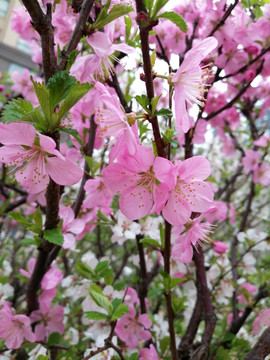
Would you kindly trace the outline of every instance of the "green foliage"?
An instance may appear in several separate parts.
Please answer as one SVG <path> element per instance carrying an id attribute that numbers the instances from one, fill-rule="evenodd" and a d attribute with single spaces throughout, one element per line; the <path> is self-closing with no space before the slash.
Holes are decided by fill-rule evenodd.
<path id="1" fill-rule="evenodd" d="M 151 247 L 157 248 L 161 248 L 161 246 L 158 241 L 155 240 L 150 238 L 144 238 L 140 240 L 140 244 L 141 243 L 148 247 L 153 248 Z"/>
<path id="2" fill-rule="evenodd" d="M 174 12 L 165 12 L 161 14 L 156 18 L 163 18 L 167 19 L 171 21 L 181 29 L 181 31 L 185 32 L 186 33 L 188 29 L 185 21 L 182 16 Z"/>
<path id="3" fill-rule="evenodd" d="M 50 334 L 47 341 L 48 346 L 53 346 L 57 344 L 58 343 L 59 343 L 61 336 L 58 332 L 54 332 Z"/>
<path id="4" fill-rule="evenodd" d="M 157 116 L 162 116 L 166 118 L 171 118 L 173 115 L 171 110 L 167 108 L 163 108 L 159 110 L 154 114 Z"/>
<path id="5" fill-rule="evenodd" d="M 83 142 L 77 130 L 76 129 L 68 128 L 58 128 L 57 130 L 68 134 L 74 137 L 78 142 L 81 146 L 83 146 Z"/>
<path id="6" fill-rule="evenodd" d="M 47 241 L 56 245 L 61 246 L 62 246 L 63 242 L 64 242 L 64 238 L 61 229 L 51 229 L 49 230 L 45 230 L 43 236 Z"/>
<path id="7" fill-rule="evenodd" d="M 85 317 L 89 319 L 90 320 L 96 320 L 94 321 L 108 319 L 108 316 L 106 314 L 96 311 L 88 311 L 84 313 Z"/>
<path id="8" fill-rule="evenodd" d="M 109 5 L 110 7 L 110 1 L 108 1 L 106 5 L 103 8 L 101 12 L 95 22 L 93 26 L 94 30 L 101 30 L 106 25 L 113 21 L 121 16 L 125 15 L 132 11 L 133 11 L 133 7 L 125 4 L 118 4 L 113 6 L 109 12 L 108 11 Z"/>
<path id="9" fill-rule="evenodd" d="M 26 219 L 21 213 L 17 212 L 10 212 L 8 216 L 19 223 L 25 227 L 26 227 L 26 229 L 31 231 L 40 235 L 42 232 L 42 226 L 41 228 L 36 224 L 34 224 Z"/>
<path id="10" fill-rule="evenodd" d="M 167 4 L 169 0 L 155 0 L 157 1 L 151 0 L 147 0 L 146 3 L 146 7 L 148 8 L 150 17 L 151 19 L 155 19 L 156 18 L 159 11 Z"/>
<path id="11" fill-rule="evenodd" d="M 101 293 L 99 293 L 93 289 L 93 288 L 91 284 L 89 291 L 90 295 L 92 299 L 97 305 L 106 310 L 107 313 L 110 318 L 111 316 L 113 311 L 113 307 L 109 299 Z"/>
<path id="12" fill-rule="evenodd" d="M 137 95 L 135 98 L 136 100 L 148 114 L 151 114 L 151 112 L 149 108 L 150 103 L 150 99 L 145 95 L 144 94 L 142 95 Z"/>
<path id="13" fill-rule="evenodd" d="M 129 313 L 129 310 L 127 305 L 123 303 L 122 303 L 120 304 L 119 304 L 117 308 L 113 311 L 111 318 L 112 321 L 116 320 L 120 318 L 125 314 Z"/>

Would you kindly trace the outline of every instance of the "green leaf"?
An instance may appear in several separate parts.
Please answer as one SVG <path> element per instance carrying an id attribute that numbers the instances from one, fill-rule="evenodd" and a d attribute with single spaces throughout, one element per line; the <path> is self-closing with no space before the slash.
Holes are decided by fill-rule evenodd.
<path id="1" fill-rule="evenodd" d="M 84 278 L 91 280 L 92 280 L 93 276 L 95 276 L 95 274 L 92 268 L 86 264 L 81 262 L 82 261 L 77 261 L 75 265 L 75 268 L 78 274 Z"/>
<path id="2" fill-rule="evenodd" d="M 161 93 L 160 95 L 151 99 L 151 106 L 152 114 L 155 115 L 154 113 L 155 113 L 156 108 L 158 104 L 158 102 L 161 96 Z"/>
<path id="3" fill-rule="evenodd" d="M 26 219 L 21 213 L 15 212 L 10 212 L 8 216 L 10 217 L 24 226 L 29 230 L 35 233 L 40 234 L 41 234 L 41 229 L 34 224 L 33 224 Z"/>
<path id="4" fill-rule="evenodd" d="M 104 276 L 104 280 L 106 285 L 110 285 L 112 284 L 114 280 L 114 276 L 112 270 L 110 269 L 109 268 Z"/>
<path id="5" fill-rule="evenodd" d="M 108 269 L 108 261 L 102 261 L 98 263 L 95 268 L 95 272 L 98 274 L 101 274 Z"/>
<path id="6" fill-rule="evenodd" d="M 170 118 L 174 115 L 173 114 L 171 110 L 166 108 L 163 108 L 161 109 L 154 114 L 157 116 L 162 116 L 166 118 Z"/>
<path id="7" fill-rule="evenodd" d="M 68 128 L 57 128 L 59 129 L 55 129 L 60 131 L 66 133 L 74 137 L 82 147 L 84 145 L 83 141 L 80 136 L 77 130 L 76 129 Z"/>
<path id="8" fill-rule="evenodd" d="M 159 242 L 153 239 L 149 238 L 144 238 L 140 240 L 140 243 L 143 243 L 145 245 L 149 245 L 150 247 L 154 247 L 161 248 L 161 246 Z"/>
<path id="9" fill-rule="evenodd" d="M 116 298 L 112 301 L 113 309 L 113 313 L 119 305 L 123 302 L 122 299 L 118 298 Z"/>
<path id="10" fill-rule="evenodd" d="M 67 71 L 59 71 L 55 74 L 49 79 L 47 84 L 47 88 L 49 91 L 50 112 L 51 114 L 53 113 L 56 106 L 63 100 L 68 96 L 68 94 L 73 86 L 75 85 L 76 81 L 75 77 L 69 75 Z"/>
<path id="11" fill-rule="evenodd" d="M 76 82 L 69 92 L 63 103 L 61 105 L 58 112 L 57 111 L 58 120 L 60 121 L 73 106 L 91 89 L 95 86 L 93 84 L 85 83 L 81 84 L 80 82 Z"/>
<path id="12" fill-rule="evenodd" d="M 20 121 L 23 117 L 24 116 L 32 111 L 33 111 L 33 105 L 25 100 L 21 98 L 17 98 L 19 99 L 14 99 L 8 102 L 3 108 L 2 114 L 1 118 L 3 122 L 7 122 Z"/>
<path id="13" fill-rule="evenodd" d="M 133 9 L 133 8 L 134 7 L 123 4 L 117 4 L 119 5 L 114 5 L 109 13 L 105 16 L 105 12 L 102 11 L 96 20 L 94 24 L 94 29 L 97 30 L 101 30 L 106 25 L 113 21 L 121 16 L 125 15 L 134 10 Z"/>
<path id="14" fill-rule="evenodd" d="M 95 291 L 90 287 L 90 288 L 89 292 L 91 297 L 96 304 L 107 311 L 108 315 L 111 316 L 113 308 L 111 303 L 107 297 L 102 294 L 99 293 Z"/>
<path id="15" fill-rule="evenodd" d="M 149 7 L 150 15 L 151 18 L 154 19 L 155 19 L 155 18 L 158 13 L 162 8 L 163 7 L 167 4 L 169 0 L 156 0 L 155 5 L 154 3 L 154 8 L 153 6 Z"/>
<path id="16" fill-rule="evenodd" d="M 174 288 L 174 287 L 184 281 L 185 281 L 185 278 L 171 278 L 170 281 L 170 289 Z"/>
<path id="17" fill-rule="evenodd" d="M 181 31 L 185 32 L 186 33 L 188 29 L 185 21 L 182 17 L 182 16 L 174 12 L 165 12 L 156 17 L 159 18 L 163 18 L 168 19 L 171 21 L 181 29 Z"/>
<path id="18" fill-rule="evenodd" d="M 42 230 L 43 224 L 42 216 L 41 211 L 39 206 L 36 211 L 31 215 L 35 223 L 38 227 L 39 228 Z"/>
<path id="19" fill-rule="evenodd" d="M 60 337 L 61 337 L 60 333 L 56 332 L 54 332 L 50 334 L 47 341 L 47 345 L 50 346 L 57 345 L 55 344 L 59 343 Z"/>
<path id="20" fill-rule="evenodd" d="M 147 113 L 151 114 L 151 112 L 148 107 L 150 104 L 150 99 L 145 95 L 137 95 L 135 98 L 137 101 Z"/>
<path id="21" fill-rule="evenodd" d="M 126 31 L 125 35 L 126 39 L 126 42 L 130 39 L 132 26 L 132 21 L 130 17 L 127 16 L 123 19 L 125 19 Z"/>
<path id="22" fill-rule="evenodd" d="M 127 305 L 123 303 L 119 304 L 118 306 L 113 313 L 111 319 L 112 321 L 116 320 L 120 318 L 125 314 L 129 313 L 129 309 Z"/>
<path id="23" fill-rule="evenodd" d="M 51 229 L 49 230 L 45 230 L 43 235 L 44 237 L 47 241 L 56 245 L 62 246 L 63 242 L 64 242 L 64 238 L 61 229 Z"/>
<path id="24" fill-rule="evenodd" d="M 139 356 L 139 353 L 135 353 L 137 352 L 133 353 L 129 356 L 128 360 L 138 360 Z"/>
<path id="25" fill-rule="evenodd" d="M 80 52 L 81 51 L 79 51 L 75 49 L 76 50 L 71 51 L 71 52 L 68 57 L 67 61 L 66 70 L 68 70 L 69 71 L 71 67 L 75 62 L 77 57 Z"/>
<path id="26" fill-rule="evenodd" d="M 105 314 L 100 312 L 94 311 L 88 311 L 84 313 L 85 317 L 91 320 L 99 320 L 108 319 L 108 316 Z"/>
<path id="27" fill-rule="evenodd" d="M 97 216 L 98 220 L 103 221 L 101 222 L 111 223 L 111 220 L 99 209 L 97 213 Z"/>
<path id="28" fill-rule="evenodd" d="M 21 240 L 20 243 L 24 245 L 37 245 L 38 247 L 39 243 L 39 241 L 38 243 L 35 239 L 31 238 L 25 238 Z"/>
<path id="29" fill-rule="evenodd" d="M 34 77 L 30 77 L 32 82 L 34 86 L 35 91 L 40 104 L 40 105 L 45 117 L 49 122 L 50 123 L 51 116 L 50 105 L 50 96 L 49 91 L 46 87 L 44 83 L 45 82 L 39 83 L 34 81 L 33 78 Z"/>
<path id="30" fill-rule="evenodd" d="M 151 66 L 153 68 L 155 64 L 156 58 L 156 50 L 154 50 L 151 54 L 150 56 Z"/>
<path id="31" fill-rule="evenodd" d="M 47 356 L 40 354 L 36 357 L 36 360 L 48 360 L 49 359 L 48 356 Z"/>

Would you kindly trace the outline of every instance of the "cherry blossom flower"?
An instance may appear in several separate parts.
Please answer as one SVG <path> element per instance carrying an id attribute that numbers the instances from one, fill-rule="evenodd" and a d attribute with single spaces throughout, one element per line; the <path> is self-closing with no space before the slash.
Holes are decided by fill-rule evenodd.
<path id="1" fill-rule="evenodd" d="M 253 333 L 254 335 L 258 334 L 261 328 L 265 326 L 270 326 L 270 308 L 269 308 L 258 314 L 258 315 L 255 319 L 253 325 Z"/>
<path id="2" fill-rule="evenodd" d="M 140 218 L 149 213 L 160 212 L 168 199 L 170 189 L 174 187 L 175 177 L 173 171 L 173 166 L 171 162 L 163 158 L 159 157 L 155 158 L 153 151 L 144 146 L 138 146 L 136 156 L 126 153 L 118 157 L 118 163 L 111 164 L 103 170 L 104 181 L 105 185 L 115 193 L 121 194 L 119 205 L 122 212 L 128 219 L 135 220 Z M 158 183 L 156 174 L 159 174 L 158 179 L 160 183 Z"/>
<path id="3" fill-rule="evenodd" d="M 256 170 L 259 164 L 260 154 L 258 151 L 255 151 L 250 149 L 246 151 L 245 150 L 245 155 L 242 159 L 242 164 L 244 165 L 244 169 L 246 175 L 247 174 L 251 171 L 252 171 Z"/>
<path id="4" fill-rule="evenodd" d="M 227 251 L 228 247 L 225 243 L 219 241 L 215 241 L 214 244 L 213 249 L 217 254 L 221 254 Z"/>
<path id="5" fill-rule="evenodd" d="M 22 73 L 21 73 L 17 71 L 14 71 L 11 76 L 14 83 L 11 88 L 14 91 L 18 92 L 22 94 L 25 100 L 30 101 L 33 105 L 34 107 L 39 105 L 39 104 L 34 88 L 33 84 L 30 79 L 30 71 L 26 68 L 25 67 Z M 34 76 L 34 80 L 37 82 L 41 82 L 42 80 L 41 78 Z"/>
<path id="6" fill-rule="evenodd" d="M 63 318 L 64 316 L 64 308 L 59 305 L 51 309 L 47 307 L 40 306 L 40 309 L 32 312 L 30 316 L 31 322 L 32 323 L 40 322 L 35 326 L 35 335 L 37 341 L 42 341 L 46 339 L 51 333 L 56 332 L 63 334 L 64 330 Z"/>
<path id="7" fill-rule="evenodd" d="M 215 49 L 218 43 L 214 37 L 210 37 L 203 40 L 186 53 L 183 62 L 175 74 L 172 75 L 170 81 L 174 86 L 175 92 L 174 96 L 176 121 L 182 128 L 185 134 L 189 130 L 191 125 L 189 119 L 186 108 L 186 102 L 192 105 L 195 103 L 201 106 L 204 104 L 203 94 L 207 87 L 206 81 L 209 79 L 209 71 L 208 67 L 200 68 L 200 63 L 211 51 Z"/>
<path id="8" fill-rule="evenodd" d="M 73 249 L 75 246 L 75 235 L 80 234 L 83 230 L 85 226 L 85 222 L 81 219 L 75 219 L 75 216 L 73 211 L 70 207 L 66 207 L 62 206 L 60 209 L 59 214 L 60 218 L 63 220 L 62 229 L 63 234 L 64 238 L 64 242 L 62 247 L 65 249 Z"/>
<path id="9" fill-rule="evenodd" d="M 35 194 L 45 190 L 49 182 L 50 176 L 58 185 L 72 185 L 76 183 L 81 179 L 83 172 L 76 164 L 69 160 L 64 158 L 56 148 L 54 140 L 47 136 L 38 134 L 32 125 L 25 123 L 15 123 L 1 124 L 0 141 L 4 146 L 0 148 L 0 161 L 14 167 L 16 171 L 15 176 L 16 180 L 31 193 Z"/>
<path id="10" fill-rule="evenodd" d="M 139 360 L 150 360 L 148 359 L 155 360 L 159 360 L 159 357 L 153 344 L 150 344 L 150 348 L 144 348 L 140 350 L 140 355 Z"/>
<path id="11" fill-rule="evenodd" d="M 109 188 L 105 185 L 102 178 L 96 178 L 94 179 L 90 179 L 86 181 L 84 188 L 86 192 L 86 197 L 83 204 L 83 207 L 87 209 L 91 209 L 97 207 L 109 207 L 111 204 L 113 199 L 113 195 Z"/>
<path id="12" fill-rule="evenodd" d="M 254 170 L 253 178 L 253 182 L 256 184 L 260 184 L 263 186 L 268 186 L 270 183 L 270 168 L 268 164 L 269 163 L 263 162 Z"/>
<path id="13" fill-rule="evenodd" d="M 122 341 L 124 341 L 131 350 L 137 347 L 140 340 L 144 340 L 145 341 L 150 340 L 152 336 L 149 330 L 146 330 L 151 327 L 152 323 L 150 319 L 148 318 L 147 314 L 142 314 L 138 315 L 134 307 L 129 305 L 129 313 L 125 315 L 117 321 L 117 324 L 115 330 L 116 333 Z"/>
<path id="14" fill-rule="evenodd" d="M 210 164 L 204 157 L 196 156 L 182 162 L 177 160 L 174 170 L 177 179 L 173 189 L 171 190 L 169 198 L 162 212 L 165 219 L 172 225 L 183 225 L 188 221 L 192 212 L 204 212 L 208 210 L 212 203 L 213 199 L 213 191 L 209 184 L 203 181 L 206 178 L 210 175 Z M 158 180 L 162 179 L 158 176 L 157 176 Z"/>
<path id="15" fill-rule="evenodd" d="M 0 337 L 5 340 L 6 347 L 9 349 L 18 349 L 21 345 L 25 339 L 31 342 L 35 342 L 36 338 L 31 329 L 30 320 L 26 315 L 13 315 L 11 308 L 11 304 L 6 301 L 0 311 Z"/>
<path id="16" fill-rule="evenodd" d="M 136 239 L 136 235 L 140 234 L 141 230 L 141 225 L 137 222 L 131 221 L 124 216 L 119 209 L 114 216 L 117 220 L 117 224 L 111 227 L 113 233 L 111 239 L 112 243 L 118 242 L 117 243 L 122 246 L 124 242 L 128 239 Z"/>

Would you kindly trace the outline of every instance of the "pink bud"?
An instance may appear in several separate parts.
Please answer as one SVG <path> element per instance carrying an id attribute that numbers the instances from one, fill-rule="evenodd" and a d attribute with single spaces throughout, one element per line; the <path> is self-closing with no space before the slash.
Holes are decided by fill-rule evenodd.
<path id="1" fill-rule="evenodd" d="M 226 252 L 228 247 L 227 246 L 226 244 L 222 242 L 216 241 L 214 244 L 213 249 L 216 253 L 221 254 Z"/>

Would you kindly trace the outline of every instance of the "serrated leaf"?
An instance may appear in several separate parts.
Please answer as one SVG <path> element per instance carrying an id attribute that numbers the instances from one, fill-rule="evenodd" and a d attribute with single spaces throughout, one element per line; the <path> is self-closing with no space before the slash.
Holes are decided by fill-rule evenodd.
<path id="1" fill-rule="evenodd" d="M 80 136 L 77 130 L 76 129 L 68 128 L 57 128 L 59 129 L 55 129 L 57 130 L 68 134 L 73 136 L 78 142 L 82 147 L 84 145 L 83 141 Z"/>
<path id="2" fill-rule="evenodd" d="M 149 245 L 150 247 L 154 247 L 161 248 L 161 246 L 159 242 L 153 239 L 149 238 L 144 238 L 140 240 L 140 243 L 143 243 L 145 245 Z"/>
<path id="3" fill-rule="evenodd" d="M 94 311 L 88 311 L 84 313 L 85 317 L 90 320 L 99 320 L 108 319 L 108 316 L 105 314 L 100 312 Z"/>
<path id="4" fill-rule="evenodd" d="M 46 87 L 44 83 L 45 82 L 39 83 L 34 81 L 32 76 L 30 78 L 34 86 L 35 91 L 40 104 L 42 110 L 46 119 L 50 122 L 51 115 L 50 106 L 50 96 L 49 91 Z"/>
<path id="5" fill-rule="evenodd" d="M 170 281 L 170 289 L 174 288 L 175 286 L 179 284 L 185 280 L 184 278 L 171 278 Z"/>
<path id="6" fill-rule="evenodd" d="M 186 33 L 188 29 L 187 25 L 185 21 L 182 16 L 174 12 L 165 12 L 156 17 L 159 18 L 163 18 L 167 19 L 171 21 L 181 29 L 181 31 L 185 32 Z"/>
<path id="7" fill-rule="evenodd" d="M 148 107 L 150 104 L 150 99 L 145 95 L 137 95 L 135 98 L 136 100 L 142 107 L 146 112 L 150 114 L 151 113 L 149 108 Z"/>
<path id="8" fill-rule="evenodd" d="M 95 276 L 95 274 L 93 270 L 90 266 L 86 264 L 81 262 L 82 261 L 77 261 L 75 265 L 75 268 L 78 274 L 84 278 L 91 280 L 92 280 L 93 276 Z"/>
<path id="9" fill-rule="evenodd" d="M 151 18 L 154 19 L 155 19 L 155 18 L 158 13 L 162 8 L 163 7 L 164 7 L 169 0 L 156 0 L 155 4 L 154 5 L 154 6 L 149 7 L 150 15 Z"/>
<path id="10" fill-rule="evenodd" d="M 48 360 L 49 359 L 48 356 L 40 354 L 36 357 L 36 359 L 34 360 Z"/>
<path id="11" fill-rule="evenodd" d="M 75 85 L 76 81 L 75 77 L 69 75 L 67 71 L 59 71 L 51 77 L 48 81 L 47 86 L 47 88 L 49 91 L 50 110 L 51 114 L 53 113 L 56 106 L 63 100 L 68 96 L 68 94 L 73 86 Z"/>
<path id="12" fill-rule="evenodd" d="M 127 16 L 123 19 L 125 19 L 126 31 L 125 35 L 126 39 L 126 42 L 130 39 L 132 26 L 132 21 L 130 17 Z"/>
<path id="13" fill-rule="evenodd" d="M 33 109 L 33 105 L 25 100 L 21 98 L 17 98 L 19 99 L 14 99 L 10 101 L 4 106 L 1 114 L 1 118 L 3 122 L 9 122 L 20 121 L 22 117 L 34 110 Z"/>
<path id="14" fill-rule="evenodd" d="M 132 11 L 133 11 L 133 7 L 128 5 L 122 4 L 118 4 L 113 6 L 109 13 L 104 16 L 103 11 L 102 11 L 100 15 L 96 20 L 94 24 L 94 29 L 97 30 L 101 30 L 106 25 L 113 21 L 121 16 L 125 15 Z"/>
<path id="15" fill-rule="evenodd" d="M 151 99 L 151 106 L 152 114 L 154 115 L 156 108 L 158 104 L 159 98 L 160 100 L 161 95 L 158 96 Z"/>
<path id="16" fill-rule="evenodd" d="M 104 280 L 106 285 L 110 285 L 112 284 L 114 280 L 114 276 L 112 270 L 110 269 L 109 268 L 104 276 Z"/>
<path id="17" fill-rule="evenodd" d="M 154 114 L 157 116 L 162 116 L 166 118 L 170 118 L 174 115 L 173 114 L 171 110 L 166 108 L 163 108 L 161 109 Z"/>
<path id="18" fill-rule="evenodd" d="M 85 83 L 81 84 L 80 82 L 76 82 L 69 92 L 67 96 L 63 102 L 60 106 L 58 113 L 57 111 L 58 120 L 60 121 L 75 104 L 91 89 L 95 86 L 93 84 Z"/>
<path id="19" fill-rule="evenodd" d="M 111 317 L 112 322 L 113 321 L 116 320 L 120 318 L 125 314 L 129 313 L 129 309 L 127 305 L 123 303 L 119 304 L 117 308 L 114 311 Z"/>
<path id="20" fill-rule="evenodd" d="M 41 229 L 34 224 L 33 224 L 26 219 L 21 213 L 15 212 L 10 212 L 8 216 L 10 217 L 21 224 L 21 225 L 25 226 L 28 230 L 30 230 L 35 233 L 39 234 L 41 233 Z"/>
<path id="21" fill-rule="evenodd" d="M 61 229 L 48 229 L 50 230 L 45 230 L 43 236 L 47 241 L 56 245 L 62 246 L 64 239 L 63 234 Z"/>
<path id="22" fill-rule="evenodd" d="M 39 245 L 37 241 L 35 239 L 31 238 L 25 238 L 21 240 L 20 243 L 20 244 L 27 245 Z"/>
<path id="23" fill-rule="evenodd" d="M 102 261 L 98 263 L 95 268 L 95 272 L 98 274 L 103 272 L 108 269 L 108 261 Z"/>
<path id="24" fill-rule="evenodd" d="M 112 301 L 113 311 L 114 312 L 117 307 L 123 302 L 122 299 L 118 298 L 116 298 Z"/>
<path id="25" fill-rule="evenodd" d="M 113 308 L 111 303 L 107 297 L 102 294 L 99 293 L 95 291 L 91 288 L 90 288 L 89 292 L 91 297 L 96 304 L 107 311 L 108 315 L 111 316 Z"/>
<path id="26" fill-rule="evenodd" d="M 89 290 L 89 291 L 92 290 L 100 294 L 102 294 L 102 290 L 101 289 L 97 284 L 94 283 L 90 285 Z"/>
<path id="27" fill-rule="evenodd" d="M 38 227 L 42 230 L 43 224 L 42 216 L 41 211 L 39 206 L 36 211 L 30 216 L 32 216 L 34 221 Z"/>
<path id="28" fill-rule="evenodd" d="M 60 333 L 56 332 L 54 332 L 50 334 L 47 341 L 47 345 L 50 346 L 57 345 L 55 344 L 59 343 L 60 337 L 61 337 Z"/>
<path id="29" fill-rule="evenodd" d="M 151 66 L 153 68 L 155 64 L 156 58 L 156 50 L 154 50 L 151 54 L 150 56 Z"/>
<path id="30" fill-rule="evenodd" d="M 80 52 L 81 51 L 74 49 L 76 50 L 71 51 L 71 52 L 68 57 L 67 61 L 66 70 L 68 70 L 69 71 L 71 67 L 75 62 L 77 57 Z"/>

